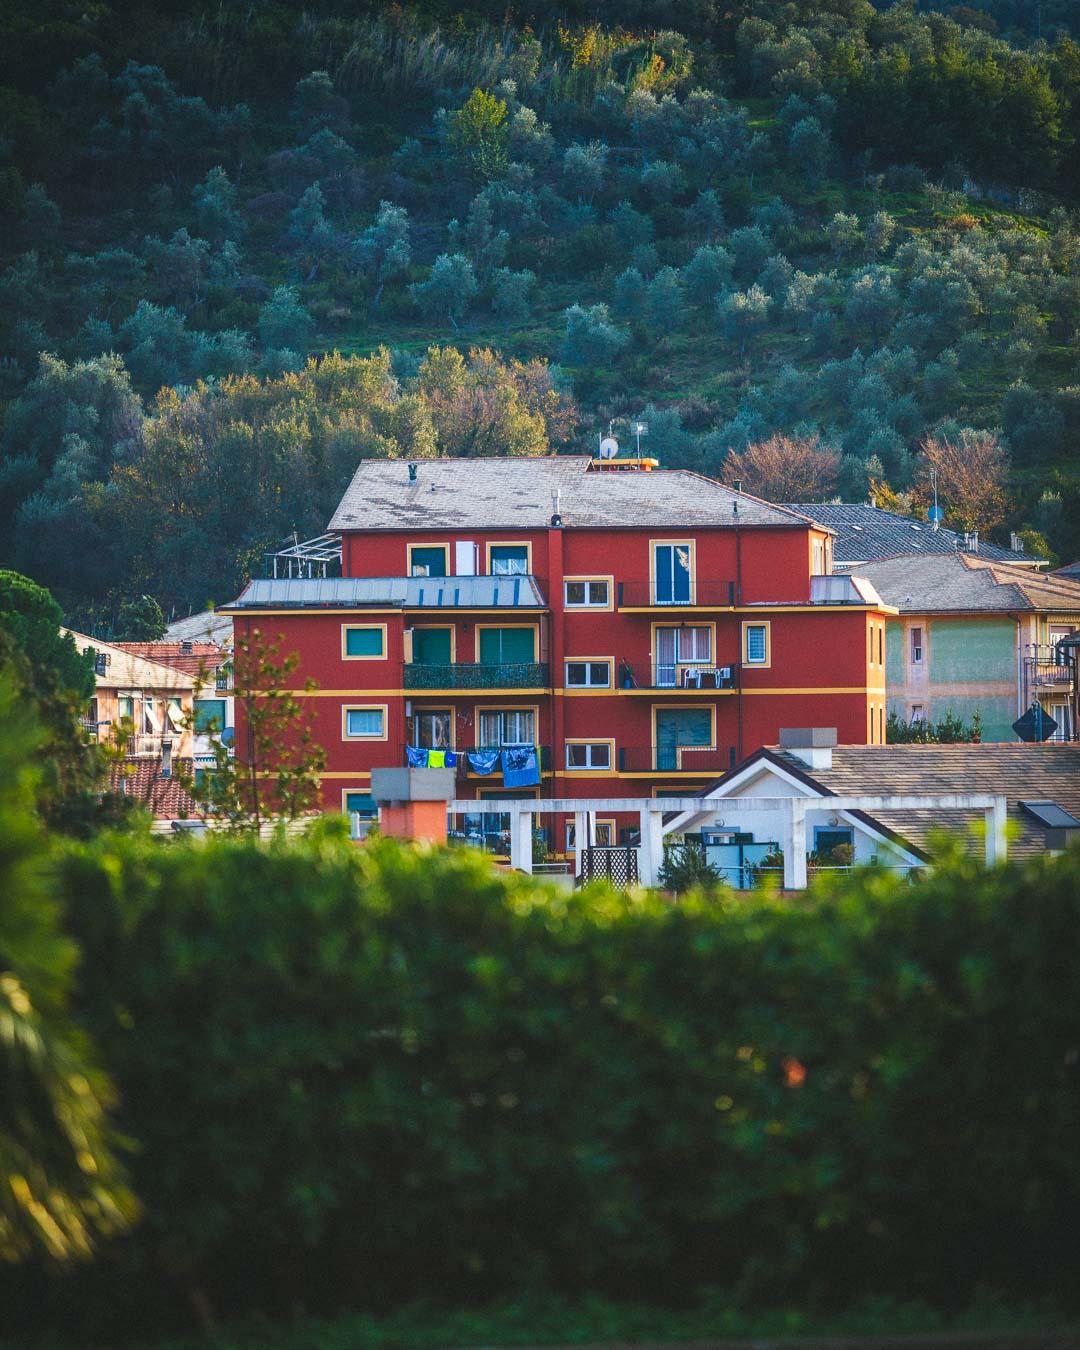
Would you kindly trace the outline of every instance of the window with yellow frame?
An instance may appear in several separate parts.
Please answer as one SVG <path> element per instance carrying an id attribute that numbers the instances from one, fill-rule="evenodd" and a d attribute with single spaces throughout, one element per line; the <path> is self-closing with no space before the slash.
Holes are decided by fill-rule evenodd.
<path id="1" fill-rule="evenodd" d="M 771 623 L 767 621 L 744 621 L 742 625 L 742 659 L 745 666 L 756 668 L 767 668 L 771 666 Z"/>
<path id="2" fill-rule="evenodd" d="M 341 630 L 342 660 L 376 660 L 385 659 L 387 652 L 387 624 L 344 624 Z"/>

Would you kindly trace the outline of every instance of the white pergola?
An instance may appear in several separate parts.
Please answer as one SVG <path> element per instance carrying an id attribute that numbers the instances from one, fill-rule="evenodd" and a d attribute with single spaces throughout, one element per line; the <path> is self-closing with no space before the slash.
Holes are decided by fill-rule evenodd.
<path id="1" fill-rule="evenodd" d="M 807 882 L 806 818 L 808 810 L 880 812 L 897 812 L 934 810 L 983 814 L 985 822 L 985 858 L 988 866 L 1005 860 L 1007 852 L 1007 804 L 1005 795 L 958 794 L 866 795 L 707 798 L 698 796 L 682 798 L 454 799 L 447 804 L 451 813 L 510 815 L 511 867 L 526 873 L 532 873 L 532 834 L 534 814 L 572 814 L 575 822 L 575 875 L 581 875 L 581 849 L 595 844 L 595 822 L 598 814 L 637 812 L 640 821 L 639 874 L 641 885 L 656 886 L 663 859 L 664 814 L 685 812 L 700 817 L 722 808 L 726 822 L 746 812 L 778 811 L 784 816 L 784 889 L 805 889 Z"/>

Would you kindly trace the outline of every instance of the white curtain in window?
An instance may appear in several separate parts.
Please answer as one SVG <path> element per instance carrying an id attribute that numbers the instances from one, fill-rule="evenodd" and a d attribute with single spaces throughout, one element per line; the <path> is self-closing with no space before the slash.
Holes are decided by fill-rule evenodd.
<path id="1" fill-rule="evenodd" d="M 673 628 L 659 628 L 656 635 L 656 684 L 662 687 L 675 687 L 676 681 L 677 641 L 676 636 L 677 630 Z"/>
<path id="2" fill-rule="evenodd" d="M 143 717 L 145 734 L 161 734 L 163 729 L 160 715 L 156 706 L 156 701 L 152 696 L 143 696 Z"/>

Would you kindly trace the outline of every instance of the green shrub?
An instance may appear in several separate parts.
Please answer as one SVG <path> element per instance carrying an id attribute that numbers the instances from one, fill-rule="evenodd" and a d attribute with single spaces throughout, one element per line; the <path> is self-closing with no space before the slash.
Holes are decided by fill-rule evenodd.
<path id="1" fill-rule="evenodd" d="M 471 851 L 410 849 L 385 839 L 358 850 L 325 828 L 303 843 L 264 845 L 230 838 L 168 848 L 132 837 L 71 848 L 60 874 L 84 953 L 83 1010 L 119 1084 L 124 1126 L 140 1143 L 133 1176 L 146 1213 L 140 1233 L 118 1260 L 169 1274 L 199 1307 L 223 1310 L 386 1306 L 419 1296 L 465 1302 L 531 1289 L 677 1298 L 709 1284 L 774 1303 L 808 1296 L 845 1301 L 852 1289 L 961 1301 L 982 1283 L 1028 1292 L 1069 1286 L 1080 1207 L 1077 969 L 1080 964 L 1080 856 L 985 872 L 961 857 L 913 886 L 876 870 L 829 878 L 796 905 L 766 893 L 738 899 L 553 891 L 494 869 Z"/>

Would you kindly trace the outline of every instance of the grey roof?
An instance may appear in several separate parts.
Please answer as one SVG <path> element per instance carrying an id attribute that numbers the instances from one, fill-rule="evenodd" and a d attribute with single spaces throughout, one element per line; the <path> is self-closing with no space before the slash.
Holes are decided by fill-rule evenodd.
<path id="1" fill-rule="evenodd" d="M 682 528 L 698 526 L 725 527 L 733 524 L 806 527 L 808 521 L 791 510 L 767 503 L 688 470 L 594 470 L 589 456 L 554 456 L 548 457 L 446 458 L 417 460 L 417 480 L 410 484 L 406 460 L 362 460 L 328 527 L 335 531 L 373 530 L 544 529 L 550 524 L 554 493 L 559 493 L 559 514 L 567 528 Z"/>
<path id="2" fill-rule="evenodd" d="M 906 613 L 991 612 L 1051 612 L 1067 614 L 1080 613 L 1080 581 L 1036 572 L 1007 563 L 995 563 L 970 555 L 902 556 L 859 565 L 857 575 L 870 581 L 885 602 Z"/>
<path id="3" fill-rule="evenodd" d="M 262 579 L 250 582 L 238 598 L 227 607 L 227 611 L 272 608 L 334 608 L 385 607 L 394 609 L 433 608 L 490 608 L 545 609 L 545 601 L 532 575 L 507 576 L 403 577 L 364 578 Z"/>
<path id="4" fill-rule="evenodd" d="M 1046 831 L 1053 828 L 1029 810 L 1034 803 L 1052 803 L 1067 815 L 1080 817 L 1080 743 L 1045 743 L 1037 746 L 1022 743 L 845 745 L 833 748 L 831 768 L 809 768 L 794 752 L 775 746 L 761 748 L 700 792 L 703 799 L 757 761 L 776 763 L 822 793 L 832 795 L 891 795 L 1004 794 L 1007 799 L 1008 818 L 1013 829 L 1008 847 L 1011 857 L 1032 856 L 1055 844 Z M 911 844 L 919 852 L 925 851 L 935 831 L 948 830 L 967 836 L 972 823 L 981 824 L 981 813 L 957 811 L 928 809 L 852 813 Z"/>
<path id="5" fill-rule="evenodd" d="M 1056 569 L 1053 575 L 1064 577 L 1069 579 L 1080 580 L 1080 561 L 1078 561 Z"/>
<path id="6" fill-rule="evenodd" d="M 165 638 L 170 641 L 209 641 L 222 645 L 232 642 L 232 620 L 230 616 L 220 614 L 215 610 L 206 610 L 186 618 L 177 620 L 167 626 L 165 630 Z"/>
<path id="7" fill-rule="evenodd" d="M 802 513 L 835 531 L 833 550 L 834 566 L 840 567 L 903 554 L 915 555 L 950 554 L 965 549 L 964 535 L 942 527 L 935 531 L 928 522 L 916 520 L 863 503 L 825 503 L 789 504 L 789 509 Z M 1040 561 L 1025 553 L 979 540 L 978 556 L 997 561 L 1011 561 L 1032 565 Z"/>

